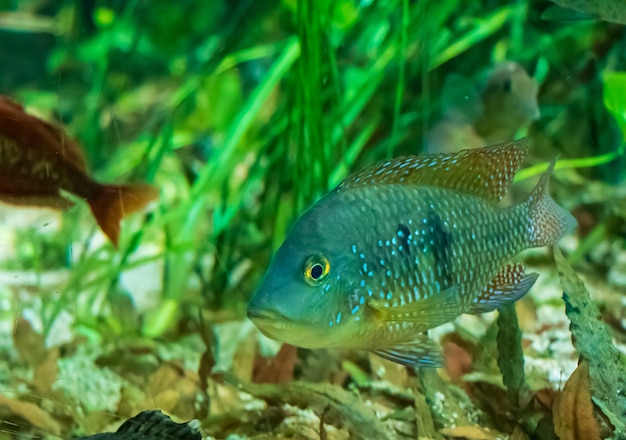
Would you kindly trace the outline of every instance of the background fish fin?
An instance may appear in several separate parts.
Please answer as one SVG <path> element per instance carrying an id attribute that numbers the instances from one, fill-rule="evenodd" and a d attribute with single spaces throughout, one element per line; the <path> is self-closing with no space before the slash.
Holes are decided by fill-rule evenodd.
<path id="1" fill-rule="evenodd" d="M 372 351 L 377 355 L 390 361 L 411 367 L 432 367 L 439 368 L 443 366 L 443 356 L 440 348 L 436 342 L 431 339 L 426 335 L 419 335 L 412 341 Z"/>
<path id="2" fill-rule="evenodd" d="M 117 247 L 120 229 L 120 222 L 124 217 L 145 207 L 148 203 L 157 198 L 158 194 L 157 189 L 151 186 L 142 184 L 132 185 L 108 185 L 96 184 L 96 189 L 95 194 L 87 199 L 93 214 L 102 230 L 109 238 L 113 244 Z"/>
<path id="3" fill-rule="evenodd" d="M 61 210 L 67 210 L 73 206 L 72 202 L 61 195 L 15 195 L 9 194 L 7 195 L 0 195 L 0 202 L 1 202 L 17 206 L 34 207 L 43 207 Z"/>
<path id="4" fill-rule="evenodd" d="M 548 184 L 555 164 L 554 160 L 542 176 L 526 202 L 522 207 L 527 208 L 529 215 L 529 245 L 534 247 L 549 246 L 553 245 L 564 235 L 575 228 L 577 223 L 574 217 L 567 211 L 558 205 L 551 197 L 548 192 Z"/>
<path id="5" fill-rule="evenodd" d="M 421 184 L 451 189 L 483 198 L 493 202 L 499 202 L 509 189 L 517 171 L 528 153 L 527 140 L 523 138 L 519 140 L 482 148 L 461 151 L 457 153 L 419 156 L 407 156 L 374 165 L 345 179 L 338 187 L 338 191 L 360 186 L 387 184 Z"/>
<path id="6" fill-rule="evenodd" d="M 551 5 L 544 10 L 541 15 L 541 19 L 548 21 L 565 22 L 571 22 L 593 20 L 597 18 L 586 13 L 557 5 Z"/>
<path id="7" fill-rule="evenodd" d="M 0 201 L 10 204 L 20 206 L 27 206 L 48 207 L 56 209 L 67 209 L 73 205 L 71 201 L 59 194 L 59 189 L 54 185 L 48 185 L 40 181 L 18 176 L 7 174 L 5 175 L 0 175 Z"/>
<path id="8" fill-rule="evenodd" d="M 453 286 L 437 294 L 427 298 L 416 300 L 410 303 L 402 305 L 393 305 L 393 301 L 371 298 L 368 305 L 377 311 L 379 319 L 385 321 L 405 321 L 416 322 L 423 325 L 424 330 L 432 328 L 455 319 L 460 313 L 459 292 L 457 287 Z"/>
<path id="9" fill-rule="evenodd" d="M 467 313 L 473 314 L 477 314 L 490 312 L 509 302 L 514 302 L 518 300 L 526 294 L 534 284 L 538 277 L 537 273 L 525 274 L 525 265 L 519 263 L 504 266 L 484 289 L 478 297 L 476 302 L 468 309 Z"/>

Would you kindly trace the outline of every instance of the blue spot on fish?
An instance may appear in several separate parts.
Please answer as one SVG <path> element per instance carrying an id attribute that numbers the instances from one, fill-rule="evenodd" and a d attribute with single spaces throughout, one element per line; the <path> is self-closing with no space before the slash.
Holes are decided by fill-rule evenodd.
<path id="1" fill-rule="evenodd" d="M 352 251 L 355 255 L 357 251 L 356 245 L 354 243 L 352 246 Z"/>
<path id="2" fill-rule="evenodd" d="M 352 313 L 353 315 L 358 312 L 358 311 L 360 307 L 361 306 L 357 305 L 353 307 L 351 311 L 351 315 Z"/>

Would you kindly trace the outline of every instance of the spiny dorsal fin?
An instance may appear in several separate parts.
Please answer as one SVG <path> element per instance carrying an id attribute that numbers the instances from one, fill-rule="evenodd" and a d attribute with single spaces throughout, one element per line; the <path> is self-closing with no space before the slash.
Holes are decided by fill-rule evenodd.
<path id="1" fill-rule="evenodd" d="M 345 179 L 338 187 L 339 191 L 359 186 L 387 184 L 428 185 L 451 189 L 483 198 L 493 202 L 499 202 L 508 191 L 513 181 L 514 176 L 527 155 L 527 140 L 523 138 L 519 140 L 487 147 L 461 151 L 456 153 L 401 157 L 382 163 L 376 164 Z"/>

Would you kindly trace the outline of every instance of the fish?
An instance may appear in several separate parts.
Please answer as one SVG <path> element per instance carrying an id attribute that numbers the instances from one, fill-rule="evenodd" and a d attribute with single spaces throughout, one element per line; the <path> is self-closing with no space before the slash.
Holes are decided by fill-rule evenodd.
<path id="1" fill-rule="evenodd" d="M 121 218 L 142 209 L 149 203 L 157 198 L 158 190 L 151 185 L 143 184 L 120 185 L 99 183 L 89 176 L 85 159 L 78 144 L 60 128 L 48 122 L 27 113 L 21 105 L 6 96 L 0 96 L 0 201 L 10 204 L 24 206 L 46 207 L 61 210 L 69 209 L 73 205 L 60 191 L 65 191 L 86 200 L 99 226 L 116 248 L 119 240 Z"/>
<path id="2" fill-rule="evenodd" d="M 623 0 L 552 0 L 556 5 L 550 6 L 542 13 L 541 17 L 546 20 L 555 21 L 573 21 L 595 19 L 625 25 L 626 23 L 626 5 Z"/>
<path id="3" fill-rule="evenodd" d="M 180 424 L 173 421 L 166 415 L 159 410 L 147 410 L 140 413 L 124 422 L 116 432 L 101 433 L 79 438 L 79 440 L 189 440 L 202 440 L 199 420 L 194 420 Z"/>
<path id="4" fill-rule="evenodd" d="M 541 116 L 538 101 L 538 85 L 520 64 L 512 61 L 506 61 L 495 66 L 488 72 L 482 86 L 475 85 L 469 80 L 458 74 L 448 75 L 444 83 L 442 97 L 443 117 L 427 132 L 424 153 L 448 153 L 464 149 L 481 147 L 511 141 L 518 130 L 525 127 Z"/>
<path id="5" fill-rule="evenodd" d="M 555 161 L 550 165 L 526 200 L 520 204 L 502 207 L 499 203 L 510 188 L 515 175 L 528 153 L 528 140 L 521 140 L 448 154 L 401 157 L 371 166 L 348 177 L 299 217 L 274 255 L 265 275 L 247 306 L 247 315 L 263 334 L 270 338 L 303 348 L 334 348 L 366 350 L 391 361 L 411 367 L 441 367 L 443 362 L 439 345 L 426 334 L 428 330 L 453 320 L 463 313 L 477 314 L 488 312 L 521 298 L 534 284 L 538 274 L 526 272 L 525 264 L 512 261 L 517 254 L 528 248 L 554 245 L 564 234 L 576 228 L 576 220 L 549 196 L 548 185 Z"/>
<path id="6" fill-rule="evenodd" d="M 477 134 L 489 145 L 511 141 L 517 130 L 540 118 L 540 110 L 538 104 L 538 86 L 536 82 L 519 63 L 508 61 L 499 64 L 492 70 L 481 92 L 481 98 L 483 105 L 483 111 L 474 124 Z"/>

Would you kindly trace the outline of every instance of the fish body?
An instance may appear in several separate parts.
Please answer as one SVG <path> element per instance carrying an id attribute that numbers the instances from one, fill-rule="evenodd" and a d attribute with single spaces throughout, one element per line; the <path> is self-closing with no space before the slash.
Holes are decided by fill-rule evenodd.
<path id="1" fill-rule="evenodd" d="M 77 144 L 59 128 L 26 113 L 20 105 L 6 97 L 0 95 L 0 201 L 23 206 L 44 206 L 59 209 L 65 209 L 71 206 L 70 202 L 60 194 L 61 189 L 86 200 L 101 228 L 116 246 L 119 236 L 119 221 L 125 216 L 142 208 L 157 196 L 156 188 L 146 185 L 108 185 L 98 183 L 89 176 L 85 160 Z"/>
<path id="2" fill-rule="evenodd" d="M 586 19 L 597 19 L 609 22 L 621 24 L 626 24 L 626 3 L 622 0 L 551 0 L 559 6 L 549 8 L 542 14 L 542 18 L 550 20 L 564 20 L 568 21 Z M 574 11 L 576 14 L 571 13 L 566 10 Z"/>
<path id="3" fill-rule="evenodd" d="M 575 222 L 570 215 L 555 204 L 546 191 L 551 169 L 545 174 L 527 201 L 519 205 L 502 208 L 497 205 L 508 189 L 515 173 L 526 155 L 526 142 L 522 141 L 445 155 L 410 156 L 375 165 L 348 178 L 300 217 L 275 255 L 264 279 L 248 306 L 248 316 L 269 337 L 306 348 L 334 347 L 370 350 L 381 356 L 402 364 L 440 366 L 442 361 L 438 346 L 423 333 L 429 329 L 454 319 L 463 313 L 482 313 L 519 298 L 529 290 L 537 274 L 526 274 L 523 265 L 508 261 L 525 248 L 554 244 Z"/>

